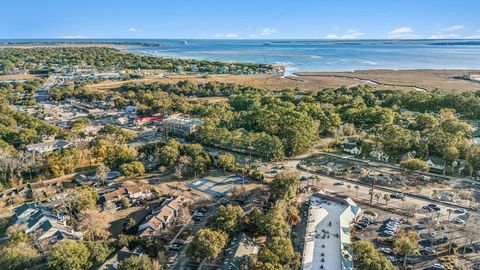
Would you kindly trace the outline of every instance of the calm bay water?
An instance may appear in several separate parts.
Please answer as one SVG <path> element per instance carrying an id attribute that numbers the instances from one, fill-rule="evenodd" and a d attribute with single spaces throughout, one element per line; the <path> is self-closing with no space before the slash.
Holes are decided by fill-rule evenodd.
<path id="1" fill-rule="evenodd" d="M 480 69 L 480 40 L 356 40 L 352 41 L 336 40 L 194 40 L 152 39 L 103 39 L 61 40 L 21 40 L 25 42 L 107 42 L 148 43 L 149 46 L 130 45 L 125 50 L 165 57 L 200 59 L 234 62 L 245 62 L 279 64 L 287 66 L 287 72 L 304 71 L 349 71 L 365 69 Z M 20 40 L 0 40 L 0 42 L 17 42 Z"/>
<path id="2" fill-rule="evenodd" d="M 480 42 L 474 41 L 467 42 L 437 41 L 426 40 L 418 41 L 392 41 L 388 40 L 348 42 L 344 41 L 294 41 L 290 40 L 282 41 L 254 40 L 186 40 L 186 44 L 179 40 L 157 40 L 164 45 L 155 47 L 140 47 L 134 46 L 127 49 L 130 51 L 146 53 L 159 56 L 241 62 L 252 62 L 257 63 L 280 64 L 287 66 L 287 72 L 304 71 L 349 71 L 367 69 L 480 69 Z"/>

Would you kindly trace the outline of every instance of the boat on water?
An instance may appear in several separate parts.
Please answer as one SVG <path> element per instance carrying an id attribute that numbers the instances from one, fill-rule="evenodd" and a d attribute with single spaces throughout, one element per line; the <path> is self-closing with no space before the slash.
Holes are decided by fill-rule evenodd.
<path id="1" fill-rule="evenodd" d="M 187 45 L 189 43 L 185 40 L 182 40 L 180 43 L 183 45 Z"/>

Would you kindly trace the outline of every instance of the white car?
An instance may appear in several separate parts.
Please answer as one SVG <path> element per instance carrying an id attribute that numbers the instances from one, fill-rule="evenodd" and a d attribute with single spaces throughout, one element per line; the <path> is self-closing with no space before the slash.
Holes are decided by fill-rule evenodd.
<path id="1" fill-rule="evenodd" d="M 456 213 L 461 214 L 466 214 L 467 211 L 465 209 L 461 208 L 457 208 L 453 211 Z"/>
<path id="2" fill-rule="evenodd" d="M 390 230 L 386 230 L 382 233 L 385 235 L 390 236 L 394 236 L 395 234 L 395 232 Z"/>
<path id="3" fill-rule="evenodd" d="M 437 270 L 444 270 L 445 268 L 442 264 L 438 263 L 434 263 L 436 264 L 433 264 L 431 268 Z"/>
<path id="4" fill-rule="evenodd" d="M 382 247 L 383 248 L 379 248 L 379 252 L 380 251 L 384 253 L 388 254 L 392 253 L 392 250 L 390 248 L 386 248 Z"/>
<path id="5" fill-rule="evenodd" d="M 462 219 L 457 217 L 457 218 L 454 219 L 454 223 L 457 224 L 465 224 L 466 221 Z"/>

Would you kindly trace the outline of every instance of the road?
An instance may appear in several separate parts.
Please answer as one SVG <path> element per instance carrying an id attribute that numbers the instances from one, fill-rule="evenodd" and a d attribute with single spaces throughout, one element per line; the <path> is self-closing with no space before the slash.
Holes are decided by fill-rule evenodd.
<path id="1" fill-rule="evenodd" d="M 48 78 L 44 83 L 39 89 L 37 89 L 35 97 L 37 103 L 41 103 L 48 102 L 49 98 L 49 94 L 48 93 L 49 89 L 53 87 L 56 83 L 57 75 L 52 75 L 48 77 Z"/>
<path id="2" fill-rule="evenodd" d="M 185 241 L 185 244 L 175 260 L 175 262 L 166 269 L 171 270 L 180 270 L 187 269 L 187 264 L 189 260 L 186 254 L 189 245 L 192 239 L 192 237 L 188 237 L 190 238 Z M 192 235 L 195 235 L 197 231 L 204 227 L 209 217 L 215 213 L 221 202 L 218 202 L 214 204 L 209 206 L 209 210 L 208 211 L 201 220 L 201 221 L 194 222 L 189 224 L 188 226 L 192 231 Z M 183 230 L 187 228 L 187 226 L 186 225 L 183 229 Z"/>

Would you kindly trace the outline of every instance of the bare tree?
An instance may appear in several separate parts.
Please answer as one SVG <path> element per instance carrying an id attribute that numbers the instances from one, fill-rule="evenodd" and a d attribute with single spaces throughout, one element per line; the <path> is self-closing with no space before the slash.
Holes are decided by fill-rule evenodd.
<path id="1" fill-rule="evenodd" d="M 109 167 L 108 167 L 102 163 L 97 167 L 95 176 L 97 181 L 103 185 L 106 183 L 107 178 L 108 174 L 110 171 Z"/>
<path id="2" fill-rule="evenodd" d="M 175 167 L 175 176 L 180 179 L 182 179 L 187 173 L 192 161 L 191 157 L 184 155 L 179 158 L 178 163 Z"/>

